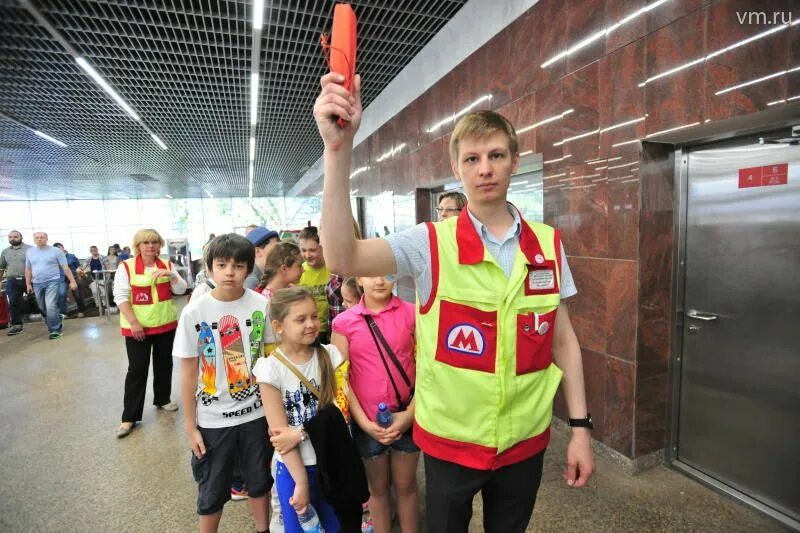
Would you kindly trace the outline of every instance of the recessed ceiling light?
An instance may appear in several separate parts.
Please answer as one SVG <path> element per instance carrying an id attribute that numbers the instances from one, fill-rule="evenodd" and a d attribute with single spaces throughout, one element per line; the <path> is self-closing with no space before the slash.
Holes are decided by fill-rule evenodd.
<path id="1" fill-rule="evenodd" d="M 34 130 L 34 133 L 38 136 L 47 140 L 53 143 L 62 147 L 66 147 L 67 145 L 61 141 L 58 140 L 38 130 Z"/>

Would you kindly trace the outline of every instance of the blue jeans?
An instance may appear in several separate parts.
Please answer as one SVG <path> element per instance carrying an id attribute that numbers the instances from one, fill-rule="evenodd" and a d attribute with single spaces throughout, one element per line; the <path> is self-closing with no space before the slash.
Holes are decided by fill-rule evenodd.
<path id="1" fill-rule="evenodd" d="M 68 307 L 67 302 L 69 287 L 69 283 L 66 279 L 62 279 L 59 285 L 59 305 L 60 313 L 65 315 L 68 314 Z M 85 307 L 81 293 L 79 288 L 72 292 L 79 311 L 84 313 Z"/>
<path id="2" fill-rule="evenodd" d="M 26 291 L 25 278 L 20 278 L 8 277 L 6 285 L 6 292 L 8 296 L 11 325 L 23 325 L 22 314 L 23 293 Z"/>
<path id="3" fill-rule="evenodd" d="M 54 280 L 42 283 L 33 283 L 33 288 L 37 303 L 42 313 L 46 318 L 47 329 L 51 333 L 61 331 L 62 325 L 59 304 L 59 290 L 60 280 Z"/>
<path id="4" fill-rule="evenodd" d="M 289 502 L 294 492 L 295 484 L 285 464 L 276 460 L 275 487 L 277 491 L 283 517 L 285 533 L 302 533 L 296 511 Z M 341 533 L 341 528 L 333 507 L 323 498 L 316 466 L 306 466 L 309 486 L 309 503 L 313 506 L 326 533 Z"/>

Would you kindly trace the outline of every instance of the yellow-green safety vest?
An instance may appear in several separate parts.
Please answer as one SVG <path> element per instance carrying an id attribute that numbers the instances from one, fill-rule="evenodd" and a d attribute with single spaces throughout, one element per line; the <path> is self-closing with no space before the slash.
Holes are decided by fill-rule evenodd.
<path id="1" fill-rule="evenodd" d="M 317 307 L 318 314 L 320 321 L 320 332 L 327 332 L 329 329 L 329 305 L 326 290 L 328 282 L 330 281 L 331 275 L 326 265 L 324 265 L 320 268 L 313 268 L 306 262 L 302 263 L 303 272 L 298 284 L 306 287 L 311 291 Z"/>
<path id="2" fill-rule="evenodd" d="M 563 372 L 552 362 L 552 344 L 556 315 L 560 300 L 560 238 L 558 230 L 544 224 L 521 221 L 519 244 L 509 278 L 485 247 L 465 209 L 459 216 L 437 223 L 428 223 L 432 273 L 432 290 L 428 302 L 417 302 L 417 369 L 414 441 L 426 454 L 475 469 L 492 470 L 524 460 L 544 450 L 548 444 L 553 400 Z"/>
<path id="3" fill-rule="evenodd" d="M 177 329 L 177 311 L 172 299 L 172 292 L 169 277 L 162 277 L 155 280 L 146 271 L 140 254 L 123 262 L 129 278 L 131 291 L 129 301 L 137 320 L 142 326 L 146 335 L 153 335 Z M 123 336 L 132 336 L 129 323 L 124 314 L 120 313 L 120 325 Z M 171 270 L 170 261 L 165 262 L 156 257 L 156 268 Z"/>

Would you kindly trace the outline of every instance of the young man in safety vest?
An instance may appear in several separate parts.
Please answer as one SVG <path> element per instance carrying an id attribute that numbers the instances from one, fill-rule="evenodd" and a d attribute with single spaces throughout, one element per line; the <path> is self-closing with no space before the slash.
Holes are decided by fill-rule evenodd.
<path id="1" fill-rule="evenodd" d="M 423 224 L 384 239 L 355 240 L 348 229 L 349 181 L 353 139 L 361 120 L 360 80 L 357 75 L 353 94 L 340 85 L 344 78 L 332 72 L 322 78 L 322 91 L 315 104 L 314 115 L 325 145 L 322 226 L 328 266 L 340 275 L 378 276 L 391 274 L 415 276 L 418 294 L 416 411 L 413 437 L 425 454 L 426 476 L 426 518 L 429 532 L 467 532 L 475 493 L 483 492 L 485 532 L 523 532 L 529 523 L 541 477 L 543 453 L 548 443 L 553 398 L 561 378 L 573 433 L 567 451 L 566 482 L 573 487 L 583 487 L 595 469 L 589 434 L 591 422 L 586 405 L 580 348 L 561 297 L 576 293 L 568 288 L 570 277 L 557 231 L 543 224 L 526 222 L 506 199 L 511 175 L 516 171 L 519 159 L 516 134 L 508 121 L 494 112 L 471 113 L 458 121 L 450 140 L 451 164 L 468 197 L 468 208 L 448 221 Z M 348 122 L 344 129 L 336 125 L 337 116 Z"/>

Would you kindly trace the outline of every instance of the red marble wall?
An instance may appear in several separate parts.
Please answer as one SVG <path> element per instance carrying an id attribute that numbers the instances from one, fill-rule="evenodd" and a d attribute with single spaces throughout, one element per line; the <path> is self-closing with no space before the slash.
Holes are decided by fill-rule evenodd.
<path id="1" fill-rule="evenodd" d="M 569 308 L 583 351 L 589 405 L 596 422 L 595 438 L 632 459 L 664 447 L 666 433 L 673 237 L 673 163 L 670 149 L 648 143 L 614 145 L 687 124 L 716 121 L 764 110 L 770 102 L 800 94 L 800 71 L 784 74 L 750 86 L 716 95 L 727 87 L 800 66 L 800 23 L 640 86 L 646 80 L 776 26 L 740 24 L 736 15 L 751 11 L 784 12 L 784 19 L 800 20 L 800 5 L 791 0 L 755 1 L 733 0 L 668 0 L 580 50 L 541 68 L 546 60 L 656 0 L 542 0 L 356 147 L 353 168 L 371 167 L 352 181 L 362 195 L 376 194 L 388 189 L 402 194 L 452 175 L 447 150 L 452 122 L 429 133 L 429 127 L 486 94 L 493 96 L 479 107 L 498 109 L 520 129 L 572 109 L 561 118 L 520 134 L 520 151 L 542 152 L 545 163 L 545 221 L 561 229 L 579 294 L 569 300 Z M 407 144 L 395 157 L 377 163 L 377 158 L 402 143 Z M 562 400 L 557 401 L 557 415 L 566 415 Z M 560 141 L 587 133 L 577 140 Z"/>

